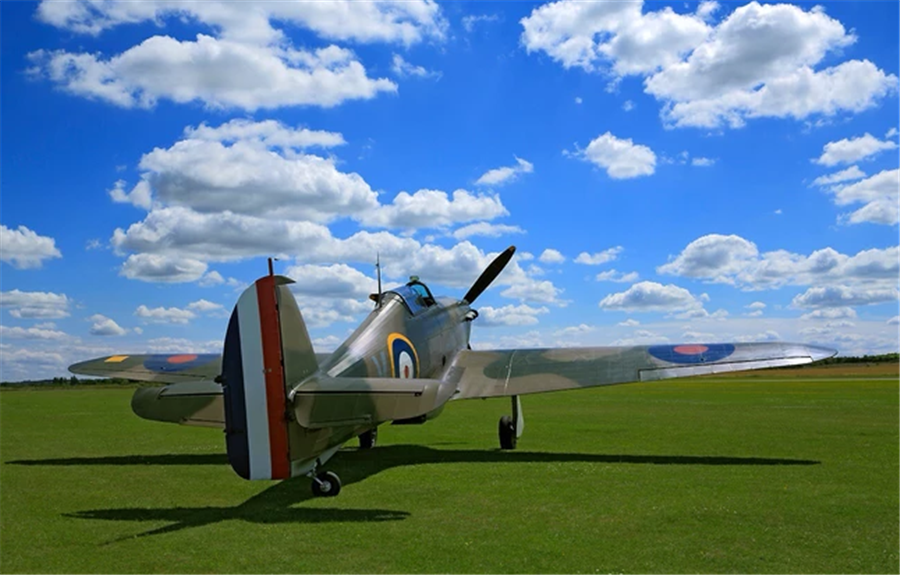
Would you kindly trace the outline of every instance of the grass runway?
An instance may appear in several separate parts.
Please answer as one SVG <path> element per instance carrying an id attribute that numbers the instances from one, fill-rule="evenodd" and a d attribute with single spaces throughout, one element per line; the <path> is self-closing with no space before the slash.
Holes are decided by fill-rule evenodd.
<path id="1" fill-rule="evenodd" d="M 451 404 L 439 418 L 421 426 L 382 426 L 376 450 L 343 449 L 325 468 L 339 473 L 345 486 L 337 498 L 313 499 L 305 477 L 283 482 L 247 482 L 234 475 L 225 459 L 222 432 L 143 421 L 129 412 L 130 389 L 70 389 L 3 391 L 0 395 L 0 572 L 317 572 L 501 572 L 587 572 L 898 573 L 898 555 L 898 378 L 862 373 L 813 378 L 791 371 L 766 376 L 688 379 L 523 397 L 526 431 L 515 453 L 497 450 L 496 420 L 509 410 L 508 400 L 462 401 Z"/>

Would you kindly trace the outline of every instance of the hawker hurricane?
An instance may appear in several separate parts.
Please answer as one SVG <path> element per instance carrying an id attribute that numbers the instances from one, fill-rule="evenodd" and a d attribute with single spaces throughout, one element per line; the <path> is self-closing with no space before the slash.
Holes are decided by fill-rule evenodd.
<path id="1" fill-rule="evenodd" d="M 374 447 L 380 424 L 421 424 L 439 415 L 449 402 L 469 398 L 511 397 L 511 412 L 498 420 L 500 449 L 514 449 L 525 428 L 520 395 L 808 363 L 832 356 L 836 351 L 816 346 L 785 343 L 728 343 L 539 349 L 472 350 L 469 332 L 479 313 L 471 306 L 514 256 L 514 245 L 497 256 L 462 298 L 436 297 L 416 276 L 404 285 L 383 291 L 370 295 L 376 305 L 365 320 L 332 354 L 316 354 L 296 300 L 288 287 L 292 279 L 271 273 L 257 280 L 239 296 L 226 329 L 223 354 L 116 355 L 74 364 L 69 369 L 74 373 L 163 383 L 168 385 L 136 389 L 131 404 L 135 414 L 150 420 L 223 428 L 228 459 L 235 472 L 244 479 L 280 480 L 303 475 L 310 477 L 313 492 L 320 496 L 336 496 L 342 487 L 338 476 L 322 467 L 345 443 L 357 436 L 361 449 Z"/>

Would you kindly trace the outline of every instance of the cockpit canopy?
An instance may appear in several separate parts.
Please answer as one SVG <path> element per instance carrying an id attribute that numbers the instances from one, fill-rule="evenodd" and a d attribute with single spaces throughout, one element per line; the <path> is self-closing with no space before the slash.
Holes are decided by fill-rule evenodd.
<path id="1" fill-rule="evenodd" d="M 409 310 L 411 314 L 416 315 L 431 306 L 435 304 L 435 300 L 427 286 L 414 277 L 406 285 L 395 288 L 386 292 L 396 294 L 400 298 Z"/>

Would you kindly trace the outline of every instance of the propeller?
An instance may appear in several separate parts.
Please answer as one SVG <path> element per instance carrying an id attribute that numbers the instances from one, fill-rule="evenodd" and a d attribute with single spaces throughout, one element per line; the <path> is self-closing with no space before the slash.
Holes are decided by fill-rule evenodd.
<path id="1" fill-rule="evenodd" d="M 516 250 L 515 246 L 510 246 L 495 258 L 482 273 L 463 298 L 467 303 L 472 304 L 480 295 L 496 278 L 502 271 L 509 262 Z"/>

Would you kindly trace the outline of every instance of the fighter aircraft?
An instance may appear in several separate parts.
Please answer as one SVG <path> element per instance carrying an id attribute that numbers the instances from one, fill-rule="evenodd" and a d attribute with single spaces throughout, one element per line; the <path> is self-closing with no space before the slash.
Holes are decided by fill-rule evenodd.
<path id="1" fill-rule="evenodd" d="M 236 473 L 246 479 L 278 480 L 307 475 L 315 496 L 336 496 L 342 487 L 338 475 L 321 468 L 348 440 L 358 436 L 361 449 L 374 447 L 380 424 L 421 424 L 439 415 L 449 401 L 474 398 L 511 397 L 512 413 L 499 418 L 499 440 L 501 449 L 514 449 L 525 428 L 519 395 L 808 363 L 835 355 L 835 350 L 807 345 L 783 343 L 733 343 L 476 351 L 469 346 L 471 327 L 479 313 L 471 306 L 513 257 L 514 245 L 496 257 L 462 298 L 437 297 L 415 276 L 405 285 L 382 292 L 379 272 L 378 293 L 370 295 L 376 307 L 350 337 L 331 354 L 315 354 L 297 303 L 288 286 L 293 280 L 270 272 L 241 293 L 229 320 L 222 354 L 116 355 L 74 364 L 69 368 L 73 373 L 166 383 L 164 387 L 138 388 L 132 399 L 133 412 L 149 420 L 224 428 L 228 460 Z"/>

